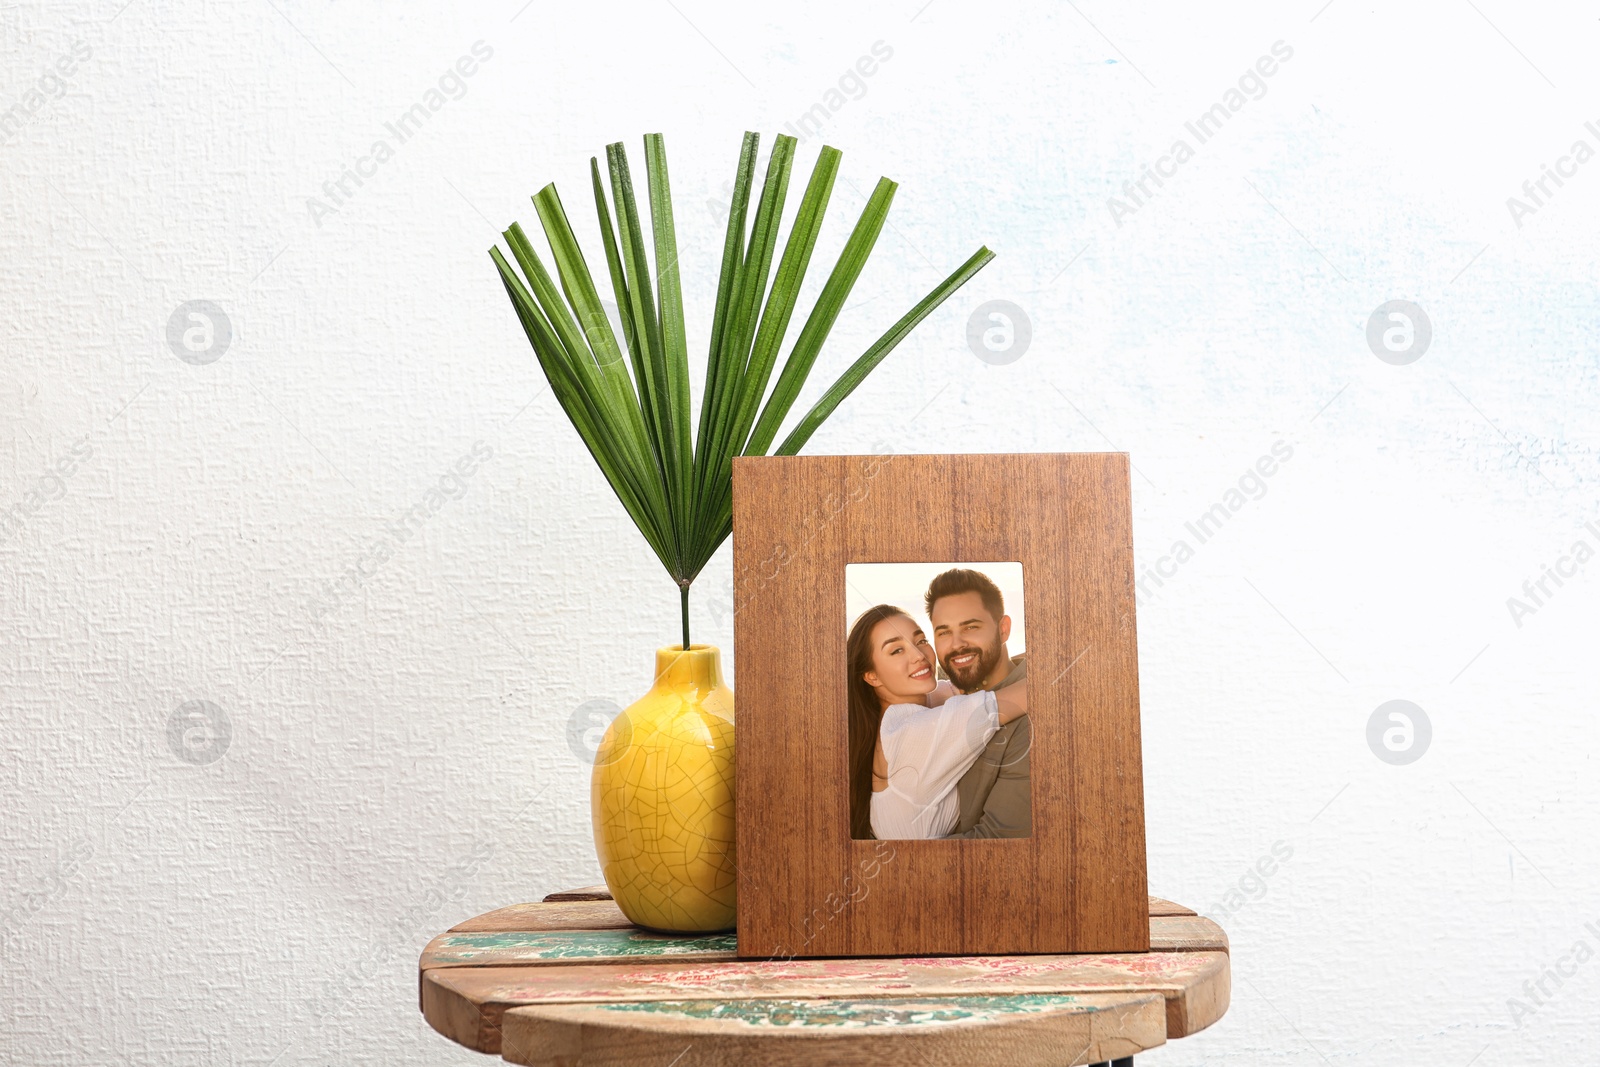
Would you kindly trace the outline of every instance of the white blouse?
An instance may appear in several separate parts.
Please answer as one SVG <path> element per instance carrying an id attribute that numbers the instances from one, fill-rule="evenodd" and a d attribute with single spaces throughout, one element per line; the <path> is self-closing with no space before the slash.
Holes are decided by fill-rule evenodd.
<path id="1" fill-rule="evenodd" d="M 933 839 L 952 833 L 959 819 L 959 801 L 955 786 L 999 728 L 997 699 L 992 691 L 951 695 L 937 708 L 914 704 L 895 704 L 885 708 L 880 725 L 880 738 L 887 767 L 888 788 L 871 794 L 870 822 L 877 839 Z"/>

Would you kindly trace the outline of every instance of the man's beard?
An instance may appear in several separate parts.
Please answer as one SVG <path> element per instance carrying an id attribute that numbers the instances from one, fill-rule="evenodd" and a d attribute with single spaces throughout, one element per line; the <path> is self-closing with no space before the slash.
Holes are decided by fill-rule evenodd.
<path id="1" fill-rule="evenodd" d="M 987 648 L 975 645 L 967 645 L 960 648 L 952 649 L 941 664 L 957 688 L 964 692 L 971 692 L 980 687 L 1001 660 L 1004 642 L 997 639 L 995 643 Z M 975 661 L 963 669 L 957 669 L 950 666 L 948 661 L 951 657 L 977 649 L 979 654 Z"/>

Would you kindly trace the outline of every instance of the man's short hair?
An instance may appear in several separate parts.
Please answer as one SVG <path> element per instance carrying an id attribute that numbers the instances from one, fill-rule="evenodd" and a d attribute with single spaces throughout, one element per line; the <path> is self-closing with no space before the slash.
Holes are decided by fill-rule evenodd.
<path id="1" fill-rule="evenodd" d="M 942 597 L 971 592 L 978 593 L 985 607 L 991 614 L 997 624 L 1005 613 L 1002 594 L 998 586 L 982 572 L 965 568 L 954 568 L 938 574 L 931 583 L 925 596 L 925 610 L 931 618 L 934 603 Z"/>

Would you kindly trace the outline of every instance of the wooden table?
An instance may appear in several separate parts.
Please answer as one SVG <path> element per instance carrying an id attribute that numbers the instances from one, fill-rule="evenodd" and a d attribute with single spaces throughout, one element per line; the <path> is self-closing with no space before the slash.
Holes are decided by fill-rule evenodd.
<path id="1" fill-rule="evenodd" d="M 512 905 L 463 922 L 429 942 L 420 959 L 421 1011 L 435 1030 L 461 1044 L 516 1064 L 582 1067 L 641 1064 L 677 1067 L 850 1064 L 880 1067 L 997 1064 L 1052 1067 L 1110 1062 L 1131 1064 L 1133 1055 L 1208 1027 L 1225 1013 L 1230 996 L 1229 945 L 1219 925 L 1171 902 L 1150 897 L 1151 952 L 1125 955 L 736 960 L 733 934 L 668 938 L 630 925 L 602 886 L 549 895 L 542 903 Z"/>

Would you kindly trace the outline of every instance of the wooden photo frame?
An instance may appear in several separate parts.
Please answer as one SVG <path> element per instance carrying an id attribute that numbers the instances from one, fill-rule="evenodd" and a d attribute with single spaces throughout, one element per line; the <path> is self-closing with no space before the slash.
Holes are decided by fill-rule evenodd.
<path id="1" fill-rule="evenodd" d="M 736 693 L 737 945 L 742 957 L 993 955 L 1148 951 L 1149 938 L 1128 456 L 1121 453 L 742 457 L 733 464 Z M 846 764 L 845 566 L 851 562 L 1020 561 L 1027 586 L 1031 833 L 1023 838 L 958 840 L 852 840 Z"/>

